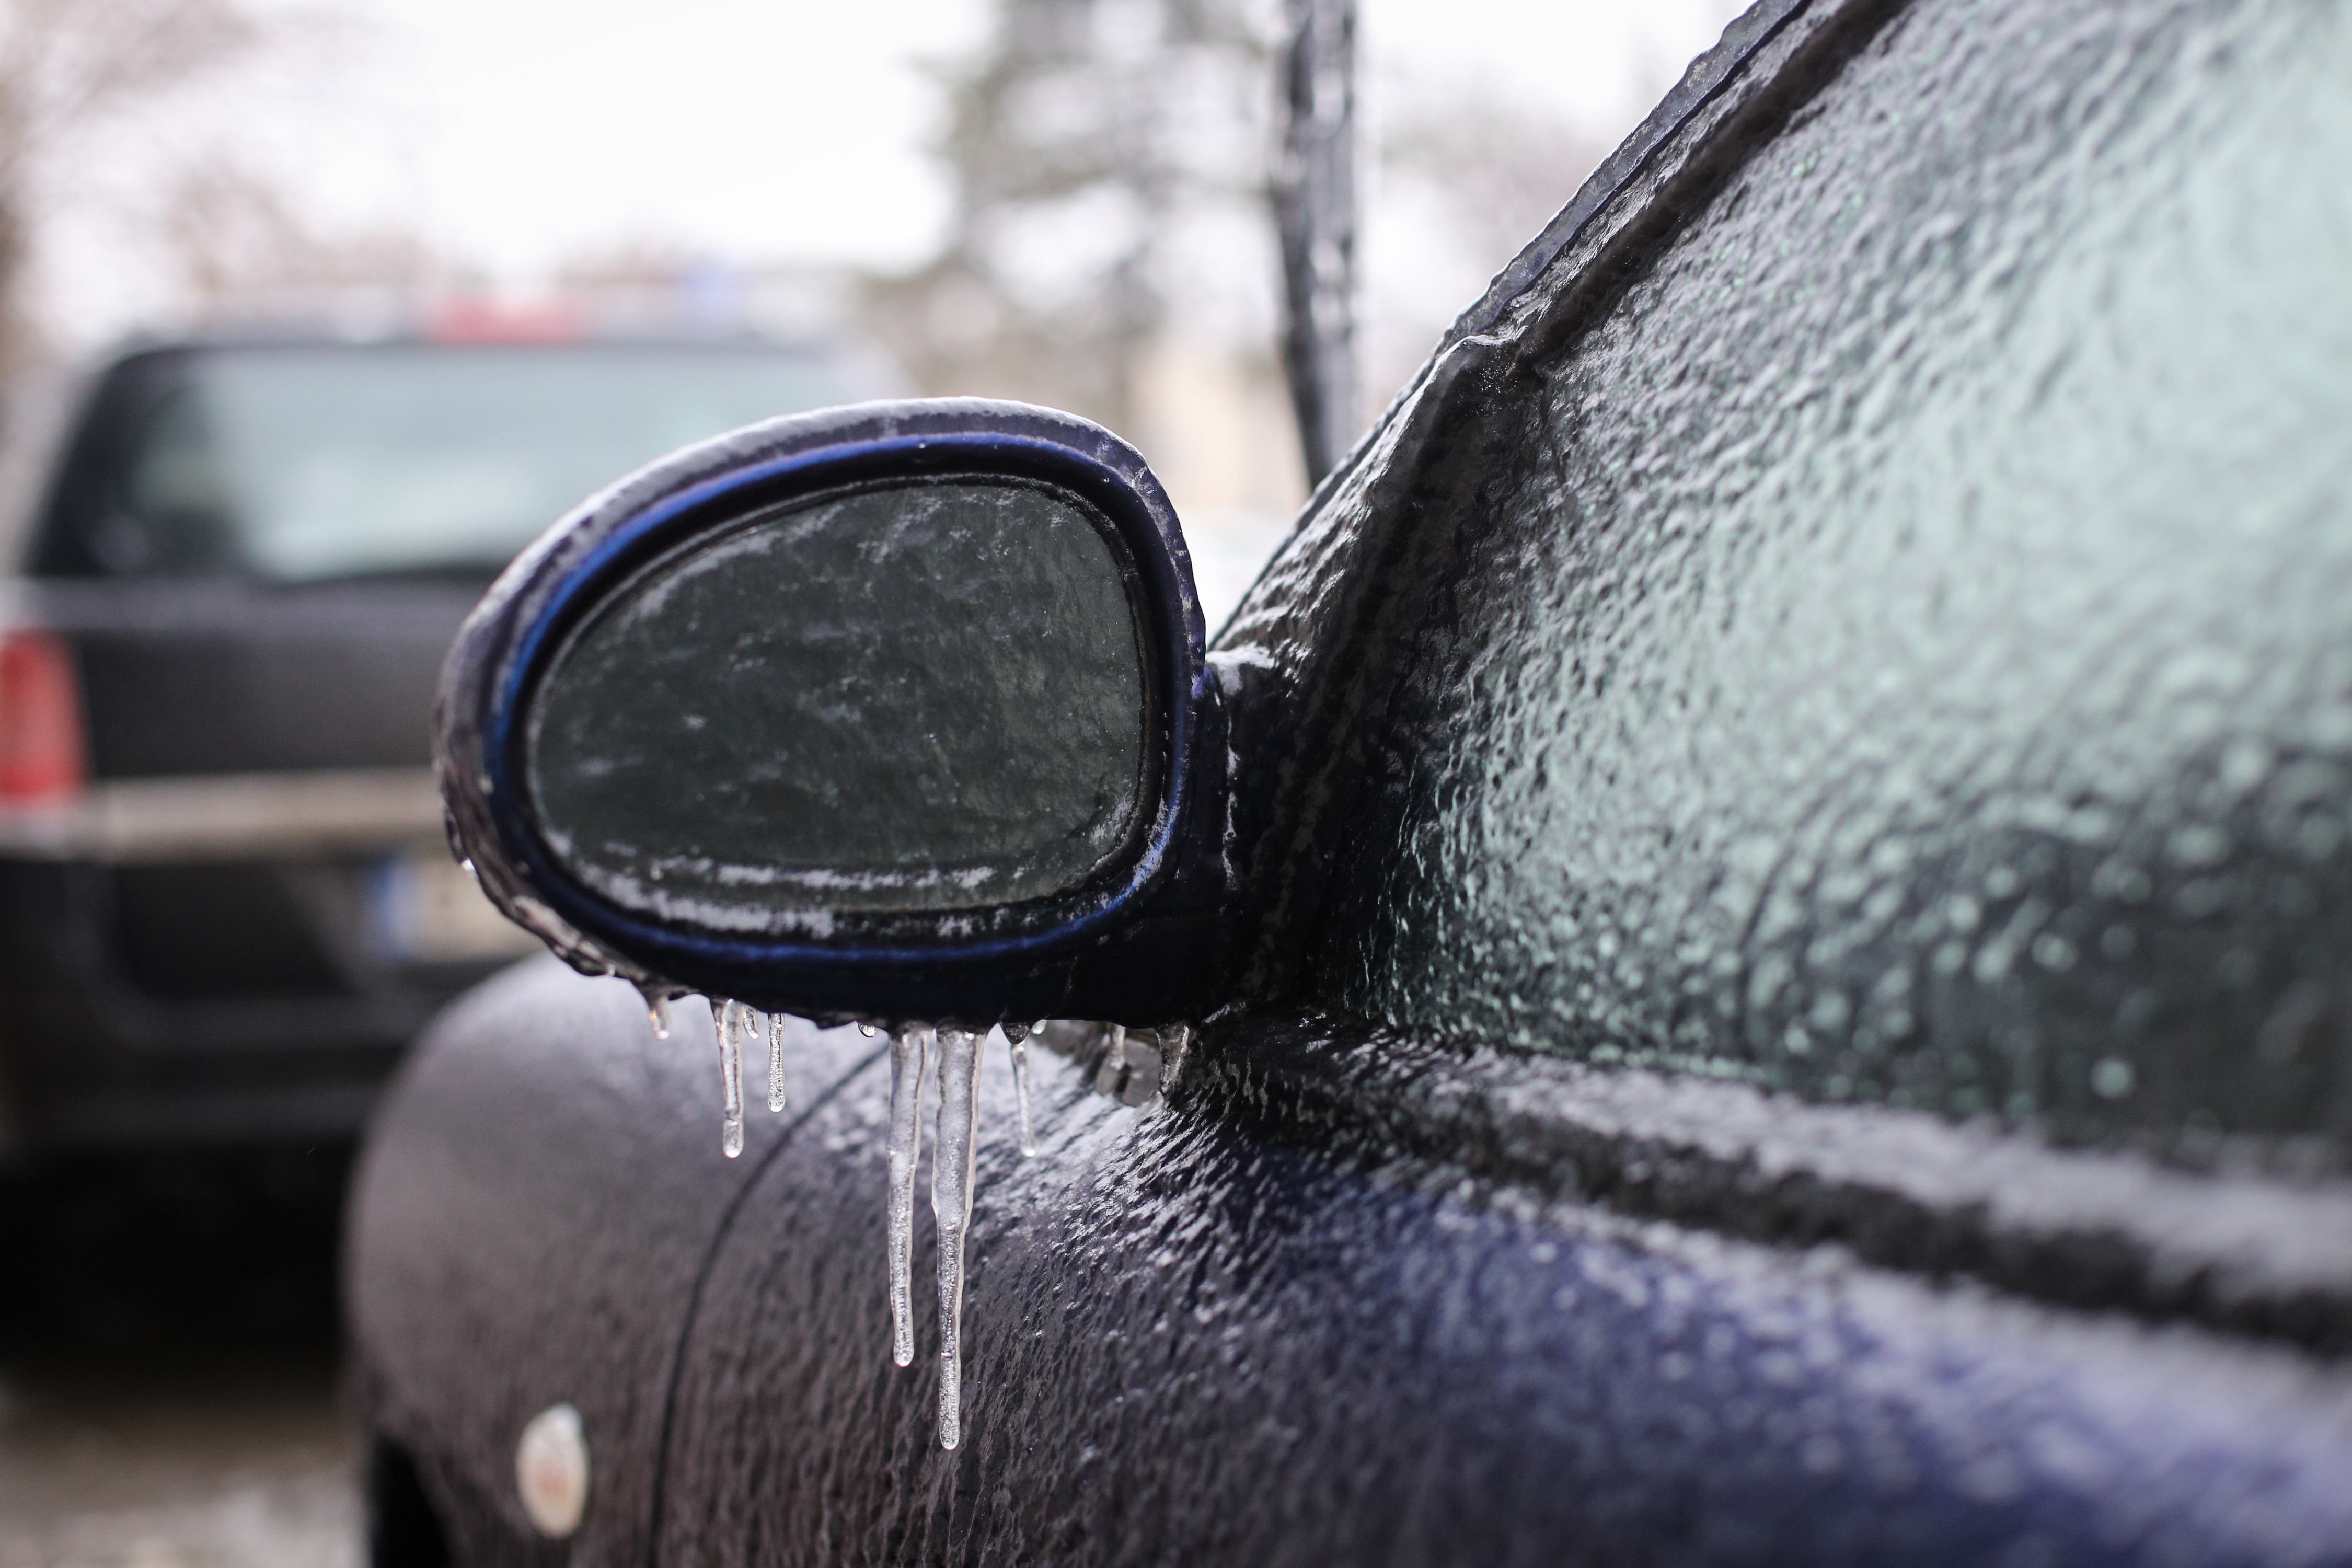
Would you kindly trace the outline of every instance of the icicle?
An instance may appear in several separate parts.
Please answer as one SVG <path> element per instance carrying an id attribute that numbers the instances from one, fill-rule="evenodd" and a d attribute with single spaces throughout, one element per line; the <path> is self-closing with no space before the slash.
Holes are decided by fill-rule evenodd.
<path id="1" fill-rule="evenodd" d="M 772 1113 L 780 1113 L 786 1109 L 787 1096 L 784 1071 L 784 1044 L 787 1016 L 779 1013 L 764 1016 L 769 1052 L 768 1108 Z"/>
<path id="2" fill-rule="evenodd" d="M 860 1021 L 856 1026 L 862 1036 L 868 1038 L 876 1037 L 880 1031 L 877 1026 L 867 1022 Z"/>
<path id="3" fill-rule="evenodd" d="M 650 1025 L 656 1037 L 665 1039 L 669 1038 L 671 1023 L 667 992 L 651 984 L 640 983 L 637 987 L 645 1002 Z"/>
<path id="4" fill-rule="evenodd" d="M 1160 1086 L 1162 1094 L 1170 1092 L 1182 1069 L 1194 1038 L 1194 1031 L 1191 1025 L 1178 1024 L 1160 1027 L 1158 1033 L 1161 1060 Z"/>
<path id="5" fill-rule="evenodd" d="M 1009 1053 L 1015 1084 L 1018 1144 L 1023 1157 L 1034 1156 L 1039 1151 L 1033 1121 L 1029 1061 L 1025 1040 L 1029 1031 L 1022 1027 L 1019 1037 L 1013 1037 L 1008 1027 Z"/>
<path id="6" fill-rule="evenodd" d="M 977 1075 L 982 1034 L 944 1025 L 938 1029 L 940 1095 L 933 1171 L 933 1205 L 937 1232 L 940 1341 L 939 1424 L 942 1448 L 955 1449 L 961 1438 L 961 1359 L 960 1329 L 964 1280 L 965 1243 L 971 1218 L 978 1114 Z"/>
<path id="7" fill-rule="evenodd" d="M 888 1289 L 893 1332 L 893 1361 L 901 1368 L 911 1364 L 914 1355 L 911 1309 L 912 1215 L 919 1141 L 919 1108 L 930 1028 L 922 1025 L 902 1025 L 893 1031 L 890 1048 L 892 1075 L 887 1154 L 888 1197 L 887 1213 Z"/>
<path id="8" fill-rule="evenodd" d="M 752 1011 L 740 1002 L 728 1000 L 719 1007 L 717 1028 L 722 1077 L 722 1150 L 729 1159 L 740 1157 L 743 1145 L 743 1103 L 741 1089 L 741 1046 L 750 1030 L 748 1015 Z"/>
<path id="9" fill-rule="evenodd" d="M 1122 1025 L 1098 1025 L 1097 1043 L 1103 1052 L 1097 1063 L 1093 1087 L 1096 1092 L 1118 1098 L 1127 1080 L 1126 1030 Z"/>

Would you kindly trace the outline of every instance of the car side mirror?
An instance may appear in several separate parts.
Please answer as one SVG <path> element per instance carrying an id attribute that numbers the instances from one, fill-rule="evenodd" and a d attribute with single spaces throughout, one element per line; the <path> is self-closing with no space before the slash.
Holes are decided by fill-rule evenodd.
<path id="1" fill-rule="evenodd" d="M 467 622 L 445 665 L 436 722 L 436 766 L 456 845 L 493 901 L 581 968 L 815 1016 L 993 1018 L 1055 1011 L 1074 956 L 1141 918 L 1169 878 L 1197 808 L 1194 754 L 1214 691 L 1205 678 L 1202 622 L 1175 514 L 1138 452 L 1087 421 L 1016 404 L 943 400 L 866 405 L 770 421 L 676 453 L 590 500 L 510 565 Z"/>

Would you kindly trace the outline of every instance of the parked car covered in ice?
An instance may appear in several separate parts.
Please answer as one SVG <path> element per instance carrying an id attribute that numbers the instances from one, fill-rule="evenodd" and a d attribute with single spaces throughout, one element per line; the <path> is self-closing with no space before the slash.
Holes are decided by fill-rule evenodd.
<path id="1" fill-rule="evenodd" d="M 356 1194 L 348 1295 L 379 1562 L 2326 1563 L 2352 1558 L 2352 444 L 2351 15 L 2336 4 L 1769 0 L 1744 16 L 1459 323 L 1337 474 L 1215 642 L 1204 638 L 1174 517 L 1137 453 L 1081 420 L 1000 404 L 876 404 L 759 425 L 655 463 L 544 534 L 472 615 L 443 677 L 437 757 L 456 837 L 494 901 L 560 953 L 497 978 L 443 1015 L 387 1104 Z"/>

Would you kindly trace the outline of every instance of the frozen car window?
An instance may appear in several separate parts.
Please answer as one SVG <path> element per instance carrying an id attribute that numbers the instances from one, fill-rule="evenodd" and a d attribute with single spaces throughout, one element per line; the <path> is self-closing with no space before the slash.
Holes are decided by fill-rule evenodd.
<path id="1" fill-rule="evenodd" d="M 829 363 L 815 356 L 741 347 L 611 345 L 217 349 L 187 355 L 185 376 L 152 408 L 132 437 L 116 512 L 95 544 L 108 566 L 130 572 L 241 572 L 284 583 L 376 573 L 495 568 L 594 489 L 676 447 L 770 416 L 845 400 L 847 391 Z"/>
<path id="2" fill-rule="evenodd" d="M 2209 1153 L 2242 1133 L 2332 1163 L 2352 1147 L 2352 17 L 2313 5 L 1995 7 L 1927 0 L 1893 25 L 1563 349 L 1550 350 L 1496 420 L 1477 498 L 1429 560 L 1450 563 L 1381 657 L 1400 659 L 1383 731 L 1364 743 L 1381 782 L 1319 945 L 1327 1003 L 1422 1034 L 1736 1077 L 1822 1099 L 1878 1101 Z"/>

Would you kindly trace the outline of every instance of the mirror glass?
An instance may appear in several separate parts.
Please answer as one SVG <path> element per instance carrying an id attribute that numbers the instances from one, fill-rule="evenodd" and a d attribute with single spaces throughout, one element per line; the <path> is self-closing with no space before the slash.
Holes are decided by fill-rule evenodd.
<path id="1" fill-rule="evenodd" d="M 1130 844 L 1147 807 L 1151 707 L 1132 564 L 1108 522 L 1070 492 L 1019 479 L 975 477 L 836 490 L 781 504 L 655 558 L 600 600 L 547 663 L 524 715 L 525 777 L 541 832 L 557 859 L 589 889 L 637 911 L 715 929 L 828 934 L 833 911 L 936 912 L 1013 903 L 1074 889 Z"/>

